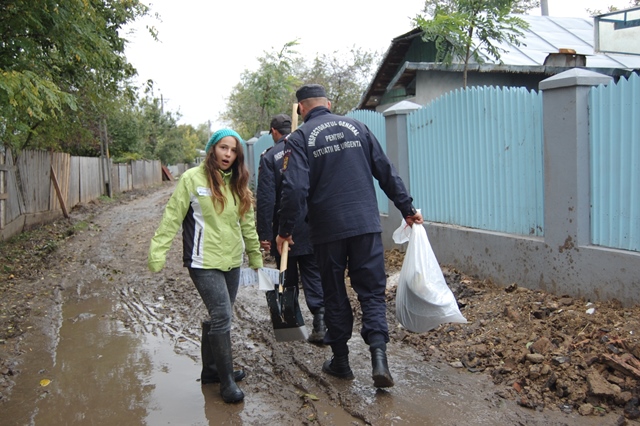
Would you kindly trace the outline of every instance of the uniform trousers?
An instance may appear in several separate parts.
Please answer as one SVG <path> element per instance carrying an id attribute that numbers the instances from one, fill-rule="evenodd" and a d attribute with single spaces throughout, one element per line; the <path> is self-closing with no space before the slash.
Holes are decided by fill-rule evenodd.
<path id="1" fill-rule="evenodd" d="M 289 255 L 287 261 L 287 269 L 285 272 L 285 286 L 289 286 L 298 285 L 299 280 L 301 281 L 307 306 L 310 312 L 314 314 L 324 306 L 323 292 L 322 288 L 320 272 L 314 254 L 306 254 L 308 255 L 291 256 Z M 276 262 L 279 268 L 281 256 L 276 256 Z"/>
<path id="2" fill-rule="evenodd" d="M 341 355 L 348 352 L 347 342 L 351 338 L 354 318 L 345 283 L 345 270 L 348 270 L 351 286 L 356 293 L 362 312 L 362 326 L 360 333 L 365 342 L 370 345 L 374 342 L 386 343 L 389 341 L 385 299 L 386 277 L 384 262 L 384 249 L 380 233 L 369 233 L 313 246 L 321 275 L 325 306 L 325 322 L 328 328 L 325 338 L 325 343 L 331 345 L 334 355 Z"/>

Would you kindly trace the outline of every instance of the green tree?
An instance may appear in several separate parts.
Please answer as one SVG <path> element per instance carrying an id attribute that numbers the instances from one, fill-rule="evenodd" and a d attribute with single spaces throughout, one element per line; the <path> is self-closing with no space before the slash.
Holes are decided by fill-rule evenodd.
<path id="1" fill-rule="evenodd" d="M 141 127 L 142 141 L 142 153 L 144 158 L 153 159 L 158 159 L 158 150 L 162 139 L 167 136 L 169 132 L 177 126 L 177 122 L 179 118 L 179 114 L 164 110 L 162 97 L 156 97 L 155 93 L 154 81 L 148 80 L 144 90 L 144 97 L 138 101 L 138 106 L 142 119 L 140 123 Z"/>
<path id="2" fill-rule="evenodd" d="M 414 23 L 424 31 L 423 36 L 424 41 L 434 41 L 437 51 L 437 60 L 447 64 L 455 62 L 460 62 L 464 64 L 463 73 L 463 86 L 467 87 L 467 72 L 469 63 L 472 59 L 479 63 L 483 62 L 481 52 L 486 53 L 499 62 L 502 50 L 497 44 L 507 41 L 517 46 L 521 44 L 517 38 L 523 35 L 522 30 L 528 29 L 528 24 L 524 20 L 510 14 L 514 8 L 519 9 L 522 3 L 514 0 L 427 0 L 425 4 L 424 13 L 416 16 Z"/>
<path id="3" fill-rule="evenodd" d="M 198 139 L 198 143 L 196 148 L 204 150 L 208 141 L 212 134 L 211 123 L 207 122 L 208 123 L 202 123 L 197 126 L 195 130 Z"/>
<path id="4" fill-rule="evenodd" d="M 347 52 L 334 51 L 332 55 L 323 54 L 315 57 L 310 66 L 303 70 L 300 79 L 303 83 L 313 83 L 322 84 L 325 88 L 328 96 L 332 103 L 332 112 L 342 115 L 347 113 L 357 106 L 365 89 L 371 78 L 379 60 L 379 56 L 374 52 L 364 50 L 354 46 Z"/>
<path id="5" fill-rule="evenodd" d="M 121 129 L 127 128 L 140 127 L 142 123 L 128 124 L 139 119 L 136 113 L 138 100 L 133 88 L 126 87 L 112 96 L 96 101 L 93 95 L 95 82 L 89 82 L 77 90 L 75 97 L 78 107 L 74 110 L 64 106 L 58 119 L 43 120 L 29 133 L 28 147 L 32 149 L 51 149 L 81 156 L 98 156 L 101 152 L 101 123 L 106 119 L 108 130 L 110 134 L 114 132 L 119 136 L 123 133 Z M 109 150 L 114 154 L 114 149 Z M 115 120 L 116 125 L 112 124 Z M 110 141 L 113 135 L 109 137 Z"/>
<path id="6" fill-rule="evenodd" d="M 87 119 L 101 119 L 97 106 L 119 96 L 124 82 L 135 74 L 134 68 L 128 64 L 124 55 L 125 40 L 118 34 L 123 26 L 148 12 L 148 8 L 137 0 L 5 0 L 0 3 L 0 115 L 0 133 L 3 143 L 17 150 L 30 147 L 34 136 L 48 132 L 54 136 L 63 134 L 72 127 L 74 136 L 92 133 L 98 125 L 86 123 Z M 51 125 L 56 121 L 65 123 L 58 126 Z"/>
<path id="7" fill-rule="evenodd" d="M 157 156 L 163 164 L 192 163 L 197 155 L 197 148 L 200 141 L 196 130 L 190 125 L 179 125 L 166 133 L 161 139 L 157 148 Z"/>
<path id="8" fill-rule="evenodd" d="M 144 140 L 144 131 L 145 126 L 143 113 L 137 104 L 123 103 L 110 114 L 107 118 L 107 127 L 109 138 L 109 147 L 110 155 L 114 162 L 127 162 L 133 160 L 138 160 L 144 158 L 145 147 Z"/>
<path id="9" fill-rule="evenodd" d="M 510 12 L 518 14 L 524 14 L 530 10 L 536 8 L 540 7 L 540 0 L 515 0 Z"/>
<path id="10" fill-rule="evenodd" d="M 254 71 L 245 70 L 242 74 L 240 81 L 233 89 L 227 101 L 227 108 L 221 115 L 222 120 L 228 122 L 244 138 L 253 137 L 259 130 L 268 129 L 271 116 L 289 110 L 294 99 L 293 94 L 298 81 L 294 71 L 300 62 L 300 58 L 294 48 L 299 42 L 292 41 L 285 44 L 279 51 L 271 52 L 265 52 L 263 57 L 258 58 L 258 70 Z"/>
<path id="11" fill-rule="evenodd" d="M 119 98 L 115 100 L 109 109 L 103 110 L 106 120 L 110 154 L 114 161 L 119 162 L 142 159 L 158 159 L 172 157 L 167 154 L 168 146 L 163 147 L 160 154 L 161 145 L 169 139 L 175 138 L 175 131 L 180 114 L 169 111 L 165 111 L 162 105 L 162 99 L 154 95 L 154 84 L 151 80 L 145 85 L 144 96 L 140 99 L 135 97 Z M 93 155 L 97 155 L 101 152 L 99 145 Z"/>
<path id="12" fill-rule="evenodd" d="M 241 80 L 233 89 L 227 101 L 226 109 L 221 116 L 223 120 L 229 123 L 245 138 L 253 137 L 258 131 L 268 129 L 271 116 L 280 113 L 291 114 L 292 106 L 296 101 L 295 91 L 302 83 L 316 83 L 324 85 L 332 102 L 332 110 L 338 114 L 344 114 L 356 107 L 376 67 L 379 55 L 354 47 L 345 53 L 337 51 L 330 55 L 317 55 L 308 65 L 292 49 L 298 42 L 288 42 L 279 52 L 268 53 L 258 59 L 260 66 L 256 71 L 244 70 Z"/>

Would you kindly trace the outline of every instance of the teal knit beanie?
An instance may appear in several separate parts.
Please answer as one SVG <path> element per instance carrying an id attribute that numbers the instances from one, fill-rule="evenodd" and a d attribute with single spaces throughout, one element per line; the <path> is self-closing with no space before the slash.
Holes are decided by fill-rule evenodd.
<path id="1" fill-rule="evenodd" d="M 236 138 L 240 144 L 244 141 L 238 133 L 231 129 L 220 129 L 213 134 L 206 145 L 205 149 L 205 153 L 209 154 L 208 153 L 211 147 L 212 147 L 223 138 L 228 136 L 232 136 Z"/>

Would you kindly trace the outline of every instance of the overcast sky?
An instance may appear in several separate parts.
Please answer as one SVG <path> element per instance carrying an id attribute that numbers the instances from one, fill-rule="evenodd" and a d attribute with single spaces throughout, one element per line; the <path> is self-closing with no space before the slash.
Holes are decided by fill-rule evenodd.
<path id="1" fill-rule="evenodd" d="M 179 123 L 196 125 L 210 121 L 213 131 L 222 126 L 217 120 L 233 87 L 239 82 L 242 71 L 257 69 L 257 59 L 266 51 L 278 50 L 287 42 L 299 39 L 297 50 L 309 59 L 318 54 L 345 51 L 350 47 L 355 46 L 384 53 L 393 38 L 411 30 L 411 18 L 422 11 L 424 0 L 404 0 L 382 3 L 369 0 L 329 0 L 309 2 L 242 0 L 221 1 L 217 0 L 147 0 L 154 14 L 159 14 L 161 20 L 153 19 L 141 20 L 131 27 L 134 31 L 124 35 L 130 41 L 125 52 L 128 59 L 138 71 L 140 84 L 149 79 L 154 79 L 157 97 L 163 96 L 165 110 L 178 111 L 183 115 Z M 622 8 L 629 6 L 629 0 L 548 0 L 549 16 L 588 17 L 587 8 L 605 10 L 610 4 Z M 154 42 L 145 29 L 145 25 L 153 25 L 158 29 L 160 42 Z M 539 16 L 539 10 L 530 12 Z"/>

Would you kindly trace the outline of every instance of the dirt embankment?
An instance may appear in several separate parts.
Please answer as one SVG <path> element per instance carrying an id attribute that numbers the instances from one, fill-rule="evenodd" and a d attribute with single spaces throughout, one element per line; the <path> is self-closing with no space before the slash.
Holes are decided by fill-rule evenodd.
<path id="1" fill-rule="evenodd" d="M 392 341 L 401 342 L 415 348 L 430 362 L 445 362 L 472 375 L 487 375 L 499 388 L 498 397 L 514 401 L 536 413 L 548 410 L 578 413 L 589 417 L 615 413 L 619 424 L 634 423 L 640 416 L 639 398 L 640 362 L 640 307 L 624 308 L 616 301 L 592 304 L 584 300 L 525 289 L 513 284 L 505 289 L 467 276 L 452 268 L 444 267 L 445 276 L 469 324 L 445 324 L 430 332 L 418 334 L 408 332 L 398 325 L 395 316 L 395 287 L 391 284 L 388 291 L 388 316 Z M 60 301 L 60 289 L 53 279 L 46 279 L 47 285 L 42 285 L 43 277 L 64 266 L 64 259 L 56 257 L 57 248 L 79 233 L 101 232 L 100 225 L 91 221 L 100 211 L 151 194 L 153 190 L 128 193 L 109 203 L 93 203 L 74 209 L 71 220 L 62 219 L 0 244 L 0 401 L 8 399 L 12 385 L 19 375 L 21 354 L 20 342 L 38 317 Z M 189 318 L 198 302 L 197 294 L 187 281 L 173 283 L 162 281 L 151 291 L 174 318 L 192 322 L 190 339 L 198 340 L 197 322 Z M 396 250 L 387 252 L 387 271 L 392 276 L 400 270 L 404 254 Z M 143 257 L 148 246 L 148 238 L 131 238 L 126 243 L 135 255 Z M 268 333 L 268 324 L 257 325 L 248 322 L 242 332 L 248 342 L 255 334 Z M 123 287 L 120 292 L 127 292 L 129 302 L 139 296 L 133 287 Z M 123 311 L 121 321 L 135 327 L 135 318 Z M 170 260 L 176 276 L 183 273 L 179 260 Z M 240 308 L 239 317 L 250 316 L 250 307 Z M 153 228 L 158 223 L 146 224 L 140 218 L 139 227 Z M 315 413 L 308 411 L 300 414 L 312 419 Z M 253 352 L 243 361 L 253 362 Z M 117 275 L 123 272 L 116 267 L 111 273 Z M 302 371 L 309 368 L 301 362 L 298 366 Z M 353 309 L 357 319 L 360 310 Z"/>
<path id="2" fill-rule="evenodd" d="M 446 324 L 429 333 L 415 334 L 397 329 L 392 338 L 409 343 L 423 351 L 426 359 L 442 360 L 476 374 L 481 373 L 488 374 L 494 383 L 502 386 L 501 397 L 514 400 L 522 406 L 536 410 L 550 409 L 568 412 L 578 411 L 582 415 L 597 415 L 609 412 L 620 412 L 629 420 L 639 419 L 640 415 L 639 399 L 640 391 L 640 307 L 623 308 L 620 302 L 593 303 L 580 299 L 526 289 L 513 284 L 505 288 L 495 286 L 491 282 L 472 279 L 451 268 L 444 267 L 443 271 L 448 284 L 454 293 L 468 324 Z M 390 291 L 387 298 L 391 307 L 394 303 L 394 291 Z"/>

